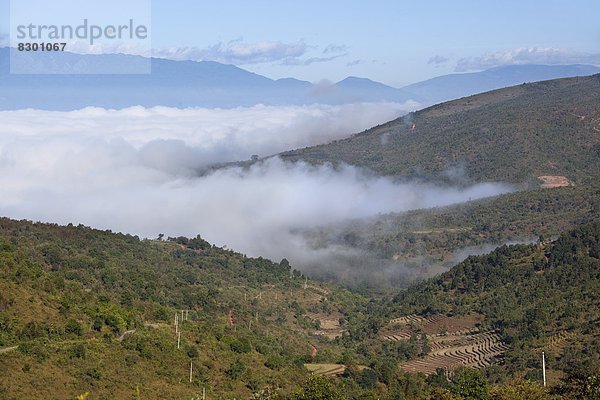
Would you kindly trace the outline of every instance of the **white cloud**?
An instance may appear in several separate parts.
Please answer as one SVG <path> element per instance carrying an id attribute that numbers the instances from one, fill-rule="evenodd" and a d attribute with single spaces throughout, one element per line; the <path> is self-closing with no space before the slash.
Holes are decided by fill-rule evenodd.
<path id="1" fill-rule="evenodd" d="M 437 55 L 429 58 L 427 63 L 430 64 L 439 65 L 447 63 L 449 60 L 449 58 L 443 56 Z"/>
<path id="2" fill-rule="evenodd" d="M 214 163 L 249 159 L 254 154 L 266 156 L 294 148 L 309 146 L 338 139 L 400 116 L 419 107 L 418 103 L 410 102 L 405 104 L 393 103 L 366 103 L 335 106 L 323 105 L 301 106 L 267 106 L 259 105 L 247 108 L 225 109 L 210 109 L 198 108 L 180 109 L 164 107 L 145 108 L 133 107 L 121 110 L 108 110 L 100 108 L 88 108 L 71 112 L 56 112 L 33 110 L 23 110 L 0 113 L 0 145 L 13 142 L 17 143 L 25 137 L 42 137 L 54 140 L 61 138 L 78 138 L 77 142 L 95 140 L 124 140 L 136 149 L 161 146 L 171 148 L 182 147 L 193 161 L 189 167 L 198 168 Z"/>
<path id="3" fill-rule="evenodd" d="M 329 44 L 323 51 L 323 54 L 335 54 L 346 53 L 348 50 L 348 46 L 344 45 Z"/>
<path id="4" fill-rule="evenodd" d="M 531 47 L 527 48 L 519 48 L 510 50 L 494 52 L 480 57 L 475 57 L 463 58 L 458 61 L 456 68 L 456 72 L 462 72 L 474 70 L 480 70 L 492 68 L 497 66 L 510 65 L 535 64 L 553 65 L 576 64 L 583 64 L 600 65 L 600 54 L 596 54 L 582 53 L 563 48 L 552 48 Z"/>
<path id="5" fill-rule="evenodd" d="M 444 205 L 497 194 L 511 189 L 503 185 L 485 184 L 459 189 L 412 183 L 398 183 L 384 177 L 374 177 L 354 167 L 311 166 L 301 163 L 288 165 L 275 157 L 246 169 L 232 167 L 201 175 L 193 172 L 210 162 L 225 161 L 257 152 L 261 154 L 327 140 L 383 122 L 399 112 L 399 105 L 365 105 L 356 106 L 256 107 L 231 110 L 180 110 L 161 107 L 149 109 L 138 107 L 117 111 L 92 108 L 67 113 L 26 110 L 0 113 L 0 215 L 60 223 L 78 223 L 151 237 L 163 233 L 171 236 L 200 234 L 211 242 L 253 255 L 261 255 L 276 259 L 287 257 L 298 266 L 321 265 L 327 268 L 327 256 L 353 255 L 350 249 L 336 248 L 314 249 L 305 240 L 301 232 L 316 226 L 388 212 Z"/>
<path id="6" fill-rule="evenodd" d="M 77 39 L 69 42 L 65 50 L 77 54 L 92 54 L 96 55 L 103 54 L 119 54 L 136 55 L 146 57 L 152 57 L 152 52 L 148 43 L 142 42 L 118 41 L 103 41 L 90 45 L 88 41 Z"/>
<path id="7" fill-rule="evenodd" d="M 347 55 L 347 46 L 330 44 L 321 51 L 324 56 L 308 56 L 308 53 L 316 48 L 301 41 L 294 43 L 285 43 L 277 41 L 265 41 L 254 43 L 247 43 L 240 40 L 234 40 L 224 44 L 220 42 L 207 48 L 189 47 L 183 47 L 164 49 L 156 49 L 152 52 L 154 57 L 178 60 L 207 61 L 215 61 L 228 64 L 243 65 L 266 63 L 277 63 L 290 66 L 304 66 L 316 63 L 328 62 Z"/>
<path id="8" fill-rule="evenodd" d="M 293 60 L 303 56 L 308 51 L 308 47 L 304 42 L 290 43 L 284 43 L 276 41 L 265 41 L 254 43 L 246 43 L 236 39 L 225 44 L 221 42 L 206 48 L 190 47 L 184 47 L 165 49 L 157 49 L 152 53 L 156 57 L 177 60 L 208 61 L 215 61 L 228 64 L 241 65 L 275 62 L 282 62 L 286 60 Z"/>
<path id="9" fill-rule="evenodd" d="M 345 56 L 347 54 L 340 54 L 327 57 L 312 57 L 304 59 L 294 58 L 289 58 L 284 60 L 280 65 L 295 66 L 305 66 L 310 65 L 315 63 L 328 62 Z"/>

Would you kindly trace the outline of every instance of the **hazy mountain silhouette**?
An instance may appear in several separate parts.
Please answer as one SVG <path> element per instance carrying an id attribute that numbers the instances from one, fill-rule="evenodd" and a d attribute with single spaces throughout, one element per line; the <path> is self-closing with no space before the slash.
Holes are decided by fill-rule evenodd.
<path id="1" fill-rule="evenodd" d="M 91 106 L 117 109 L 139 105 L 148 107 L 161 105 L 181 108 L 192 107 L 219 107 L 228 108 L 261 104 L 269 105 L 334 104 L 361 102 L 403 102 L 413 100 L 426 105 L 523 82 L 596 73 L 600 68 L 588 66 L 521 66 L 503 67 L 481 72 L 442 76 L 399 89 L 366 78 L 350 77 L 336 83 L 313 83 L 292 78 L 273 80 L 232 65 L 209 61 L 177 61 L 119 54 L 95 55 L 84 55 L 65 53 L 26 54 L 20 65 L 21 70 L 28 74 L 10 74 L 10 52 L 8 48 L 0 48 L 0 110 L 31 108 L 51 110 L 71 110 Z M 151 74 L 134 74 L 148 61 L 151 65 Z M 103 71 L 117 71 L 119 74 L 102 74 Z M 53 74 L 60 70 L 70 74 Z M 47 71 L 47 74 L 35 74 L 40 71 Z M 97 72 L 92 74 L 80 72 Z"/>

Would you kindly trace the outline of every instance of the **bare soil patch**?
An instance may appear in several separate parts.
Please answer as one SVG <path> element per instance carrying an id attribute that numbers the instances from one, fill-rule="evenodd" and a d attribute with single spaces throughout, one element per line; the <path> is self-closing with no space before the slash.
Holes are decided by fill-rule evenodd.
<path id="1" fill-rule="evenodd" d="M 542 181 L 540 185 L 541 188 L 553 188 L 558 187 L 573 186 L 573 183 L 569 179 L 564 176 L 554 176 L 546 175 L 544 176 L 538 176 L 538 179 Z"/>

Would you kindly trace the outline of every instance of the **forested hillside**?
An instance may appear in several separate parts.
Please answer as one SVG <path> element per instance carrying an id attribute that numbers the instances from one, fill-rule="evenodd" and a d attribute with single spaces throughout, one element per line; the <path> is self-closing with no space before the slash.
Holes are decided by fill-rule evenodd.
<path id="1" fill-rule="evenodd" d="M 468 97 L 436 105 L 357 134 L 349 138 L 318 146 L 286 152 L 279 155 L 286 160 L 303 160 L 315 163 L 344 163 L 365 167 L 379 174 L 405 178 L 418 178 L 442 181 L 495 181 L 536 184 L 539 176 L 563 176 L 575 183 L 589 182 L 597 178 L 600 168 L 600 74 L 587 77 L 570 78 L 525 84 Z"/>
<path id="2" fill-rule="evenodd" d="M 465 316 L 474 313 L 485 316 L 478 328 L 492 330 L 499 333 L 502 339 L 509 347 L 502 366 L 488 369 L 488 374 L 493 378 L 495 374 L 506 375 L 539 376 L 539 361 L 542 351 L 546 350 L 548 367 L 557 372 L 583 375 L 599 370 L 600 361 L 600 222 L 587 224 L 559 237 L 555 242 L 526 245 L 502 246 L 487 255 L 470 257 L 444 274 L 410 288 L 389 301 L 385 301 L 372 320 L 372 326 L 385 327 L 390 319 L 405 315 L 419 315 L 424 317 L 435 315 Z"/>
<path id="3" fill-rule="evenodd" d="M 600 223 L 587 224 L 550 243 L 502 247 L 486 256 L 471 257 L 441 276 L 404 291 L 391 300 L 370 301 L 339 287 L 318 283 L 302 276 L 283 259 L 279 264 L 217 248 L 198 237 L 150 240 L 77 226 L 63 226 L 0 219 L 0 398 L 13 399 L 43 397 L 72 398 L 89 393 L 89 399 L 170 398 L 197 399 L 205 389 L 208 398 L 237 399 L 464 399 L 473 390 L 482 390 L 486 397 L 476 398 L 515 399 L 531 392 L 540 398 L 592 398 L 566 395 L 598 389 L 594 372 L 598 367 L 599 253 Z M 439 353 L 445 337 L 466 340 L 489 340 L 505 358 L 486 358 L 486 363 L 472 364 L 483 371 L 449 368 L 450 381 L 442 370 L 429 375 L 405 373 L 408 364 Z M 545 391 L 539 384 L 539 349 L 546 349 L 553 387 Z M 390 318 L 397 324 L 414 319 L 407 337 L 392 340 L 384 336 Z M 437 333 L 427 326 L 419 332 L 418 321 L 434 321 L 447 332 Z M 454 331 L 468 325 L 479 331 L 455 336 Z"/>
<path id="4" fill-rule="evenodd" d="M 61 226 L 0 219 L 0 350 L 0 399 L 16 399 L 41 397 L 70 398 L 89 391 L 93 398 L 132 398 L 138 390 L 141 398 L 190 398 L 205 389 L 211 398 L 247 397 L 267 387 L 288 393 L 308 375 L 302 363 L 339 357 L 341 348 L 310 335 L 319 329 L 319 319 L 331 316 L 342 320 L 347 313 L 358 314 L 364 299 L 339 288 L 333 289 L 302 277 L 284 260 L 279 263 L 253 258 L 211 246 L 199 237 L 194 239 L 178 238 L 162 241 L 140 240 L 136 237 L 91 229 L 83 226 Z M 180 346 L 178 350 L 175 317 L 179 311 Z M 190 361 L 194 364 L 193 381 L 189 382 Z"/>

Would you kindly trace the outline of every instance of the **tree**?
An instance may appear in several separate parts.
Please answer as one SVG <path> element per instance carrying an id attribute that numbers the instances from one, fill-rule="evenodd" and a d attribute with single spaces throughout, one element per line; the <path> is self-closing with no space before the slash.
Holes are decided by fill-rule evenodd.
<path id="1" fill-rule="evenodd" d="M 274 370 L 278 370 L 282 367 L 283 363 L 282 357 L 275 355 L 273 356 L 268 357 L 264 364 L 267 368 Z"/>
<path id="2" fill-rule="evenodd" d="M 437 368 L 436 373 L 428 376 L 426 380 L 427 384 L 432 387 L 439 388 L 449 389 L 451 385 L 446 376 L 446 372 L 444 368 Z"/>
<path id="3" fill-rule="evenodd" d="M 338 392 L 334 387 L 331 381 L 324 377 L 316 375 L 311 375 L 305 382 L 291 397 L 292 400 L 343 400 L 346 398 Z"/>
<path id="4" fill-rule="evenodd" d="M 65 328 L 65 332 L 67 333 L 71 333 L 75 335 L 80 336 L 83 334 L 83 328 L 79 322 L 77 320 L 73 319 L 69 319 Z"/>
<path id="5" fill-rule="evenodd" d="M 457 397 L 453 396 L 449 390 L 441 388 L 436 388 L 431 391 L 429 395 L 428 400 L 458 400 Z"/>
<path id="6" fill-rule="evenodd" d="M 600 369 L 595 368 L 595 370 L 587 373 L 575 373 L 570 375 L 564 379 L 564 383 L 554 388 L 553 393 L 563 396 L 568 399 L 580 400 L 589 399 L 600 399 Z"/>
<path id="7" fill-rule="evenodd" d="M 193 358 L 191 359 L 197 358 L 199 354 L 197 348 L 194 346 L 189 346 L 187 350 L 187 353 L 188 357 Z"/>
<path id="8" fill-rule="evenodd" d="M 235 380 L 239 379 L 239 378 L 244 371 L 245 371 L 246 367 L 245 364 L 240 360 L 238 359 L 232 363 L 226 372 L 226 373 L 231 379 Z"/>
<path id="9" fill-rule="evenodd" d="M 73 358 L 85 358 L 86 354 L 86 350 L 84 345 L 80 343 L 76 345 L 71 349 L 70 354 L 71 352 L 70 357 Z"/>
<path id="10" fill-rule="evenodd" d="M 453 391 L 456 395 L 460 396 L 465 400 L 486 400 L 490 398 L 489 393 L 488 383 L 485 377 L 481 371 L 469 368 L 464 368 L 459 371 L 455 377 Z"/>
<path id="11" fill-rule="evenodd" d="M 252 349 L 248 339 L 244 338 L 240 338 L 242 339 L 234 339 L 230 344 L 230 348 L 233 352 L 240 353 L 249 353 Z"/>
<path id="12" fill-rule="evenodd" d="M 363 369 L 360 375 L 358 382 L 361 387 L 365 389 L 371 389 L 375 387 L 377 382 L 377 374 L 373 370 L 369 368 L 364 368 L 366 369 Z"/>
<path id="13" fill-rule="evenodd" d="M 540 400 L 550 399 L 550 398 L 545 388 L 538 383 L 525 380 L 520 382 L 512 382 L 508 384 L 494 387 L 490 392 L 492 400 Z"/>

